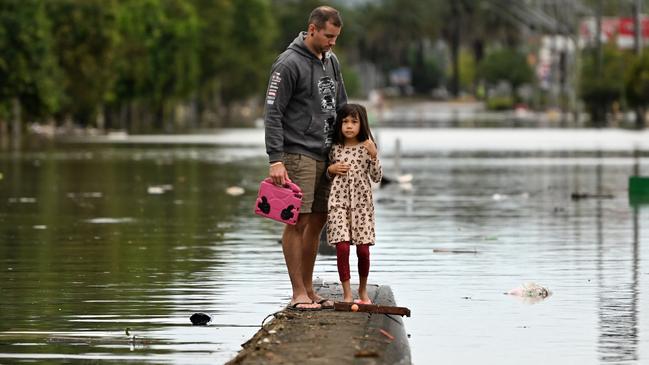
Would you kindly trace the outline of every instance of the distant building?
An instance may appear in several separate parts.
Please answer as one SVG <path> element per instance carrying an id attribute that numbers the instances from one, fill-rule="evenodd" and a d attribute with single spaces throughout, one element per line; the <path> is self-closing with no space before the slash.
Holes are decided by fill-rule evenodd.
<path id="1" fill-rule="evenodd" d="M 630 49 L 634 47 L 634 21 L 633 17 L 603 17 L 601 24 L 601 40 L 604 44 L 610 41 L 614 41 L 620 49 Z M 596 26 L 596 17 L 591 17 L 583 20 L 580 25 L 580 46 L 583 47 L 590 44 L 594 44 L 597 24 Z M 644 45 L 649 41 L 649 16 L 642 15 L 640 19 L 641 29 L 641 40 Z"/>

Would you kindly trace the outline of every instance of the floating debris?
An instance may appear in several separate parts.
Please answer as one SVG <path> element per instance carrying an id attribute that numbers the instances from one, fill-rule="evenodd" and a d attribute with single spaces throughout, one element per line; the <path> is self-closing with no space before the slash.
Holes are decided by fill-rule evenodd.
<path id="1" fill-rule="evenodd" d="M 36 203 L 36 198 L 30 197 L 21 197 L 17 198 L 9 198 L 8 202 L 11 203 L 22 203 L 27 204 L 32 203 Z"/>
<path id="2" fill-rule="evenodd" d="M 397 177 L 396 179 L 399 184 L 411 183 L 413 179 L 413 175 L 411 174 L 405 174 Z"/>
<path id="3" fill-rule="evenodd" d="M 572 200 L 593 199 L 610 199 L 614 198 L 614 194 L 599 194 L 579 193 L 573 193 L 571 194 L 571 198 Z"/>
<path id="4" fill-rule="evenodd" d="M 125 333 L 129 340 L 134 341 L 136 337 L 135 334 L 131 333 L 131 330 L 128 326 L 125 330 Z"/>
<path id="5" fill-rule="evenodd" d="M 226 193 L 229 195 L 234 196 L 239 196 L 245 193 L 245 191 L 242 187 L 236 186 L 231 186 L 226 189 Z"/>
<path id="6" fill-rule="evenodd" d="M 0 174 L 0 180 L 4 179 L 3 178 L 3 174 L 1 172 Z"/>
<path id="7" fill-rule="evenodd" d="M 159 185 L 149 186 L 147 190 L 148 193 L 153 195 L 157 195 L 165 193 L 165 192 L 173 190 L 173 186 L 168 184 L 166 185 Z"/>
<path id="8" fill-rule="evenodd" d="M 211 316 L 205 313 L 203 313 L 197 312 L 199 313 L 195 313 L 190 316 L 190 321 L 191 321 L 193 325 L 207 325 L 211 320 Z"/>
<path id="9" fill-rule="evenodd" d="M 433 249 L 433 252 L 436 253 L 449 253 L 460 254 L 464 253 L 477 254 L 477 250 L 463 250 L 447 249 L 441 248 L 439 249 Z"/>
<path id="10" fill-rule="evenodd" d="M 386 177 L 384 174 L 380 182 L 380 187 L 394 183 L 397 183 L 402 190 L 412 190 L 412 186 L 413 176 L 412 174 L 403 174 L 405 175 L 400 175 L 395 178 Z"/>
<path id="11" fill-rule="evenodd" d="M 162 194 L 164 193 L 164 189 L 160 188 L 162 187 L 154 186 L 150 186 L 149 188 L 148 186 L 147 192 L 150 194 Z"/>
<path id="12" fill-rule="evenodd" d="M 86 222 L 96 224 L 112 224 L 127 223 L 131 223 L 135 221 L 135 219 L 128 217 L 121 218 L 117 218 L 99 217 L 100 218 L 95 218 L 86 220 Z"/>
<path id="13" fill-rule="evenodd" d="M 515 288 L 505 293 L 505 294 L 519 297 L 529 299 L 535 299 L 530 302 L 538 301 L 548 297 L 553 293 L 547 288 L 532 282 L 529 282 L 522 285 L 521 287 Z"/>
<path id="14" fill-rule="evenodd" d="M 39 230 L 43 230 L 47 229 L 47 226 L 45 225 L 35 225 L 34 224 L 33 229 Z"/>
<path id="15" fill-rule="evenodd" d="M 103 197 L 103 193 L 99 192 L 85 192 L 77 193 L 71 192 L 66 195 L 70 198 L 99 198 Z"/>

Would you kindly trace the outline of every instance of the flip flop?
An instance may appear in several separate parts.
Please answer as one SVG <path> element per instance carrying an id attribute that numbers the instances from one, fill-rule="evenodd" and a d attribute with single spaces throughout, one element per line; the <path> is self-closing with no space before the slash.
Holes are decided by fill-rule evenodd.
<path id="1" fill-rule="evenodd" d="M 286 309 L 296 311 L 318 311 L 322 310 L 322 306 L 318 308 L 311 308 L 299 307 L 297 306 L 302 305 L 317 304 L 313 302 L 297 302 L 293 304 L 289 304 L 286 308 Z"/>
<path id="2" fill-rule="evenodd" d="M 331 299 L 327 298 L 323 298 L 318 301 L 317 300 L 317 304 L 320 304 L 322 309 L 333 309 L 334 307 L 333 301 Z M 326 305 L 326 303 L 331 303 L 328 305 Z"/>
<path id="3" fill-rule="evenodd" d="M 358 304 L 368 304 L 366 305 L 372 304 L 372 300 L 364 301 L 360 299 L 357 299 L 353 301 L 355 302 L 353 303 Z"/>

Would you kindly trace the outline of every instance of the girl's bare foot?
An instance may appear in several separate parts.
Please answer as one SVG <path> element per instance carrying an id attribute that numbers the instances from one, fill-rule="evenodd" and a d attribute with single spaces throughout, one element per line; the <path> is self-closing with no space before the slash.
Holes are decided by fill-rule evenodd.
<path id="1" fill-rule="evenodd" d="M 363 304 L 371 304 L 371 301 L 368 295 L 366 290 L 360 290 L 359 288 L 359 299 L 362 305 Z"/>
<path id="2" fill-rule="evenodd" d="M 346 302 L 350 302 L 350 304 L 353 300 L 353 298 L 352 291 L 350 281 L 345 281 L 340 284 L 342 284 L 343 292 L 343 301 Z"/>

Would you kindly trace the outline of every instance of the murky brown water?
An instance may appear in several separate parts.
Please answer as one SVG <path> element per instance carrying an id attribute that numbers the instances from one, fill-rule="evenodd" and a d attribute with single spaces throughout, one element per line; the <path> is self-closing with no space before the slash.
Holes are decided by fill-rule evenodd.
<path id="1" fill-rule="evenodd" d="M 0 153 L 0 363 L 135 363 L 220 364 L 232 357 L 246 339 L 255 332 L 266 315 L 281 308 L 288 301 L 289 287 L 278 238 L 282 227 L 251 214 L 257 183 L 266 171 L 263 147 L 255 143 L 239 148 L 236 144 L 219 147 L 176 144 L 75 145 L 49 150 Z M 370 281 L 391 286 L 399 304 L 411 308 L 414 317 L 406 320 L 414 363 L 467 364 L 575 364 L 641 364 L 649 361 L 649 205 L 631 206 L 627 194 L 627 178 L 636 169 L 649 176 L 649 153 L 636 160 L 629 151 L 573 150 L 570 145 L 547 152 L 444 150 L 422 146 L 409 155 L 406 143 L 399 165 L 402 174 L 413 174 L 412 186 L 391 184 L 377 192 L 377 244 L 373 250 Z M 554 295 L 534 304 L 501 294 L 530 280 L 549 287 Z M 335 257 L 320 254 L 315 274 L 325 280 L 336 280 Z M 188 316 L 199 310 L 214 315 L 209 327 L 191 327 Z M 602 199 L 570 200 L 572 192 L 607 195 Z M 391 154 L 382 158 L 388 176 L 398 175 Z M 227 195 L 224 189 L 233 185 L 245 187 L 246 193 L 238 198 Z M 123 331 L 128 327 L 136 337 L 131 341 Z M 476 251 L 455 254 L 439 250 Z"/>

